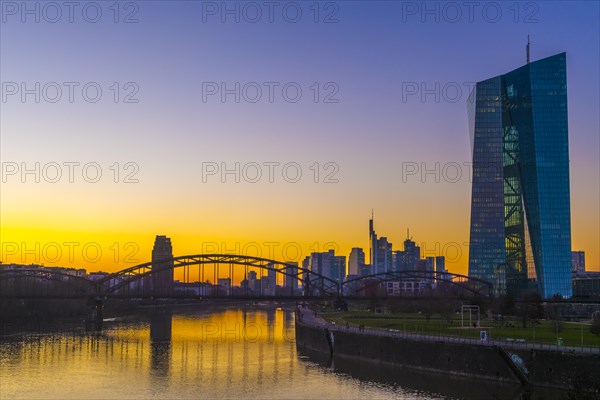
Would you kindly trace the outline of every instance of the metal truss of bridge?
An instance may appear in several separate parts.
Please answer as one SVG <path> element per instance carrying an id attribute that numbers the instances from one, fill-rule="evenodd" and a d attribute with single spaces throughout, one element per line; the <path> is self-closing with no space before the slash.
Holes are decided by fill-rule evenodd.
<path id="1" fill-rule="evenodd" d="M 93 293 L 98 292 L 98 283 L 81 276 L 70 274 L 51 268 L 34 268 L 5 269 L 0 267 L 0 298 L 77 298 L 88 297 Z"/>
<path id="2" fill-rule="evenodd" d="M 464 291 L 483 296 L 493 296 L 493 286 L 490 282 L 460 274 L 445 272 L 409 270 L 407 271 L 391 271 L 360 276 L 345 280 L 342 286 L 342 295 L 349 297 L 358 297 L 384 295 L 431 294 L 435 293 L 448 295 L 458 292 Z M 387 287 L 386 283 L 393 283 L 397 285 L 391 288 Z"/>
<path id="3" fill-rule="evenodd" d="M 93 298 L 98 299 L 121 298 L 163 298 L 167 299 L 228 297 L 237 298 L 292 298 L 309 297 L 330 298 L 342 296 L 361 297 L 377 294 L 387 295 L 385 288 L 388 282 L 427 282 L 427 287 L 453 287 L 484 296 L 492 295 L 492 285 L 485 281 L 458 274 L 421 271 L 395 271 L 357 277 L 340 282 L 318 273 L 300 267 L 296 264 L 256 257 L 226 254 L 201 254 L 176 257 L 155 262 L 148 262 L 127 268 L 96 281 L 48 268 L 0 269 L 0 298 Z"/>
<path id="4" fill-rule="evenodd" d="M 127 298 L 175 298 L 230 297 L 246 298 L 261 297 L 336 297 L 340 292 L 341 284 L 335 280 L 318 273 L 299 267 L 295 264 L 257 257 L 226 254 L 202 254 L 176 257 L 155 262 L 149 262 L 124 269 L 97 281 L 92 281 L 85 278 L 43 268 L 0 270 L 0 297 L 24 298 L 65 297 Z M 233 282 L 241 282 L 241 286 L 234 286 Z M 47 281 L 51 281 L 55 283 L 48 286 Z"/>

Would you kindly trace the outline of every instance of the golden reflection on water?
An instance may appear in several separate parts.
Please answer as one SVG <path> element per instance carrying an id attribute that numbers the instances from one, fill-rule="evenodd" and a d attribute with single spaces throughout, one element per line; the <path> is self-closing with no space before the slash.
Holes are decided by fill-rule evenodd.
<path id="1" fill-rule="evenodd" d="M 257 309 L 236 308 L 211 313 L 194 311 L 174 314 L 167 310 L 154 310 L 148 317 L 123 321 L 107 327 L 101 335 L 74 335 L 64 334 L 26 337 L 19 340 L 6 340 L 0 343 L 0 398 L 54 398 L 59 399 L 102 398 L 240 398 L 386 398 L 397 389 L 366 383 L 331 373 L 309 362 L 300 360 L 295 352 L 293 312 L 273 308 Z"/>

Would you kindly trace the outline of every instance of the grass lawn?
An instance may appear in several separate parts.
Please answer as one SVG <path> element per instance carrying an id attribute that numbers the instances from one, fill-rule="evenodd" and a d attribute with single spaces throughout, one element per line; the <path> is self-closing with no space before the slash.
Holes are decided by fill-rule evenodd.
<path id="1" fill-rule="evenodd" d="M 493 340 L 522 339 L 529 343 L 557 345 L 557 337 L 562 337 L 564 346 L 575 346 L 600 347 L 600 337 L 591 333 L 589 324 L 573 322 L 558 322 L 558 335 L 555 321 L 528 321 L 527 328 L 523 328 L 522 322 L 514 318 L 506 318 L 504 322 L 483 320 L 480 327 L 468 327 L 468 316 L 465 314 L 465 327 L 461 327 L 461 314 L 452 314 L 445 318 L 441 318 L 439 314 L 430 316 L 429 322 L 423 314 L 416 313 L 412 314 L 379 314 L 356 311 L 357 312 L 319 313 L 322 317 L 332 322 L 343 325 L 347 323 L 353 326 L 363 325 L 367 327 L 386 329 L 392 329 L 406 332 L 428 334 L 443 336 L 462 337 L 477 339 L 481 330 L 487 330 L 489 338 Z"/>

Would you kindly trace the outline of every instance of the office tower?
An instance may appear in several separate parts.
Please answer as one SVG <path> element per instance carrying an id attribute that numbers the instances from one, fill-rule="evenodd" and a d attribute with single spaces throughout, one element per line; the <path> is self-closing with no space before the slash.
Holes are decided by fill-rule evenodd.
<path id="1" fill-rule="evenodd" d="M 562 53 L 523 66 L 506 74 L 478 82 L 468 99 L 469 127 L 471 137 L 473 168 L 469 258 L 469 276 L 480 278 L 493 283 L 497 294 L 509 292 L 517 296 L 534 287 L 545 299 L 557 294 L 570 298 L 572 291 L 569 174 L 567 108 L 566 55 Z"/>
<path id="2" fill-rule="evenodd" d="M 392 260 L 393 270 L 398 271 L 399 271 L 403 270 L 404 260 L 404 252 L 400 250 L 394 250 L 392 253 Z"/>
<path id="3" fill-rule="evenodd" d="M 447 272 L 445 268 L 445 257 L 443 256 L 436 256 L 435 259 L 435 271 L 438 272 L 442 273 L 443 272 Z"/>
<path id="4" fill-rule="evenodd" d="M 308 258 L 307 266 L 309 270 L 322 275 L 337 282 L 341 285 L 346 275 L 346 256 L 336 256 L 333 249 L 327 252 L 313 252 Z M 311 276 L 311 282 L 319 279 L 315 276 Z M 328 281 L 323 283 L 327 286 L 329 285 Z"/>
<path id="5" fill-rule="evenodd" d="M 417 264 L 420 259 L 420 247 L 415 245 L 417 244 L 411 239 L 408 230 L 407 232 L 407 238 L 404 242 L 404 250 L 394 252 L 394 269 L 398 271 L 412 271 L 416 270 Z"/>
<path id="6" fill-rule="evenodd" d="M 154 246 L 152 252 L 152 270 L 163 270 L 152 275 L 150 280 L 153 290 L 153 294 L 159 296 L 172 294 L 173 290 L 174 272 L 173 268 L 174 263 L 172 259 L 173 255 L 171 240 L 165 236 L 157 235 L 155 239 Z"/>
<path id="7" fill-rule="evenodd" d="M 388 272 L 393 270 L 392 261 L 392 243 L 388 242 L 387 237 L 380 237 L 377 241 L 377 248 L 376 271 L 377 273 Z"/>
<path id="8" fill-rule="evenodd" d="M 349 256 L 348 267 L 348 271 L 347 275 L 354 275 L 356 276 L 361 275 L 363 266 L 365 265 L 365 254 L 362 248 L 352 248 L 351 252 Z"/>
<path id="9" fill-rule="evenodd" d="M 333 250 L 330 250 L 331 255 L 332 253 L 331 259 L 330 272 L 329 277 L 334 280 L 336 280 L 341 286 L 346 276 L 346 256 L 336 256 L 333 254 Z"/>
<path id="10" fill-rule="evenodd" d="M 369 222 L 370 246 L 370 259 L 371 269 L 373 274 L 387 272 L 393 270 L 392 265 L 392 244 L 384 237 L 378 238 L 374 228 L 374 221 L 372 217 Z"/>
<path id="11" fill-rule="evenodd" d="M 574 273 L 585 272 L 585 252 L 583 251 L 572 251 L 572 272 Z"/>
<path id="12" fill-rule="evenodd" d="M 293 276 L 284 275 L 283 282 L 284 280 L 285 294 L 292 294 L 297 292 L 298 288 L 298 279 L 296 275 L 298 272 L 298 263 L 294 262 L 288 262 L 292 267 L 286 268 L 285 272 Z"/>
<path id="13" fill-rule="evenodd" d="M 435 259 L 435 263 L 436 279 L 437 279 L 436 283 L 440 283 L 442 281 L 447 281 L 451 280 L 451 277 L 445 267 L 445 257 L 443 256 L 436 256 Z"/>
<path id="14" fill-rule="evenodd" d="M 373 216 L 369 221 L 369 237 L 370 253 L 370 257 L 369 262 L 371 266 L 372 273 L 377 273 L 378 269 L 376 264 L 377 262 L 377 252 L 378 246 L 377 239 L 377 235 L 374 229 L 374 221 Z"/>
<path id="15" fill-rule="evenodd" d="M 276 295 L 277 281 L 277 273 L 274 264 L 268 264 L 267 267 L 269 268 L 266 272 L 266 276 L 262 276 L 260 280 L 261 286 L 261 294 L 267 296 L 272 296 Z"/>
<path id="16" fill-rule="evenodd" d="M 435 270 L 435 258 L 431 256 L 430 257 L 426 257 L 425 262 L 425 271 L 433 273 Z"/>
<path id="17" fill-rule="evenodd" d="M 261 290 L 261 280 L 258 276 L 257 272 L 255 271 L 249 271 L 248 274 L 248 286 L 250 290 L 256 294 L 260 294 Z"/>

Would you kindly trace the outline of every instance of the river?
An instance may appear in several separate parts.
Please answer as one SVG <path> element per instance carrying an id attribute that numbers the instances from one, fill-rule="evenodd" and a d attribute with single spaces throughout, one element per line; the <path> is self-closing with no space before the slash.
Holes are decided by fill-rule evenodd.
<path id="1" fill-rule="evenodd" d="M 209 304 L 203 307 L 171 308 L 164 307 L 141 310 L 138 315 L 106 320 L 101 334 L 88 334 L 64 325 L 44 333 L 36 332 L 14 334 L 2 337 L 0 344 L 0 399 L 175 399 L 210 398 L 320 399 L 372 399 L 395 398 L 405 399 L 480 398 L 520 398 L 519 388 L 497 386 L 487 387 L 479 382 L 450 379 L 444 376 L 416 374 L 410 371 L 384 369 L 358 363 L 344 364 L 315 355 L 299 354 L 295 346 L 293 305 L 264 304 L 232 305 Z"/>

